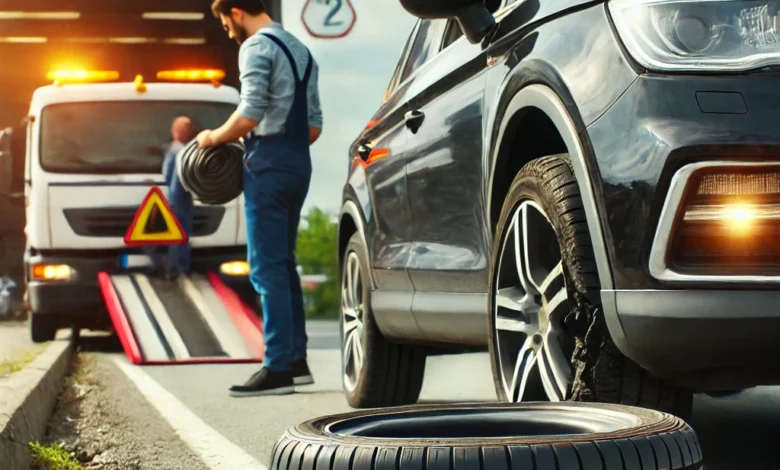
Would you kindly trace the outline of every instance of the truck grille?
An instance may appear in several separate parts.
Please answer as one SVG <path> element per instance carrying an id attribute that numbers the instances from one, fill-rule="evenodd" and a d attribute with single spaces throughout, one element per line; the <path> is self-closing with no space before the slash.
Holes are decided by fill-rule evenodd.
<path id="1" fill-rule="evenodd" d="M 112 208 L 68 209 L 63 210 L 66 219 L 73 231 L 79 236 L 92 237 L 124 237 L 135 215 L 138 207 L 116 207 Z M 187 235 L 191 237 L 206 236 L 214 234 L 217 230 L 224 216 L 225 208 L 220 206 L 196 206 L 194 210 L 193 233 Z"/>

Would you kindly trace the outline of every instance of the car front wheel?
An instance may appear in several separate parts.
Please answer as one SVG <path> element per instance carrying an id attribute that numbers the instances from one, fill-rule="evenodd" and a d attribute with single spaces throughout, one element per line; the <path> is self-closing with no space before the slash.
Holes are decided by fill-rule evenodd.
<path id="1" fill-rule="evenodd" d="M 494 243 L 490 284 L 490 352 L 497 394 L 504 401 L 591 401 L 638 406 L 668 412 L 687 420 L 692 409 L 692 393 L 659 380 L 622 355 L 609 336 L 599 298 L 600 284 L 588 228 L 577 183 L 567 154 L 539 158 L 526 165 L 515 177 L 503 206 Z"/>

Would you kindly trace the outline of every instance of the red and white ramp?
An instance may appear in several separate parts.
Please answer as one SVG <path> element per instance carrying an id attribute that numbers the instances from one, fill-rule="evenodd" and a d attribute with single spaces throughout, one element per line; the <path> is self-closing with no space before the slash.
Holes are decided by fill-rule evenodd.
<path id="1" fill-rule="evenodd" d="M 261 362 L 264 351 L 262 324 L 252 308 L 246 304 L 214 273 L 184 277 L 175 282 L 151 278 L 137 273 L 113 274 L 102 272 L 97 276 L 112 322 L 127 356 L 133 364 L 173 364 L 247 362 Z"/>

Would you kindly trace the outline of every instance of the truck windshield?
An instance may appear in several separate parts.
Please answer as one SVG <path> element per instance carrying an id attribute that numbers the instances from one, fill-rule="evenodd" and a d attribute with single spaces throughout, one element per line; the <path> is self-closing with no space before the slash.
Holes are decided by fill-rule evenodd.
<path id="1" fill-rule="evenodd" d="M 237 107 L 233 104 L 214 102 L 150 101 L 119 101 L 115 102 L 85 102 L 56 104 L 45 107 L 41 116 L 40 152 L 41 166 L 45 171 L 64 173 L 160 173 L 164 156 L 171 141 L 171 126 L 174 119 L 180 116 L 191 117 L 200 129 L 213 129 L 221 125 Z"/>

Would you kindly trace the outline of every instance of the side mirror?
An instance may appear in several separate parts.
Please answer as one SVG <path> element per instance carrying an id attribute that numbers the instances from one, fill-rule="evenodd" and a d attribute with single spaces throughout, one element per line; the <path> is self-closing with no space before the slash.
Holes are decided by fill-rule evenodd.
<path id="1" fill-rule="evenodd" d="M 10 195 L 12 186 L 14 169 L 13 158 L 11 147 L 12 128 L 8 128 L 7 129 L 0 131 L 0 195 L 6 196 Z"/>
<path id="2" fill-rule="evenodd" d="M 444 18 L 457 20 L 464 34 L 471 44 L 480 43 L 493 29 L 496 25 L 495 19 L 490 11 L 486 6 L 484 1 L 466 0 L 399 0 L 405 10 L 417 17 L 424 19 L 433 19 Z"/>

